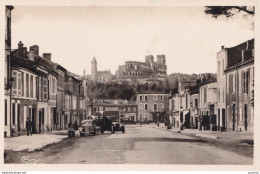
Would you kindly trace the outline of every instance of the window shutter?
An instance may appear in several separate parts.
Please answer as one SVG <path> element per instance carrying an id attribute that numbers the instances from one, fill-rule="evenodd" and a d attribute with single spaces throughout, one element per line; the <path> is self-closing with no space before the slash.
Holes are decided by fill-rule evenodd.
<path id="1" fill-rule="evenodd" d="M 17 71 L 13 71 L 12 74 L 12 78 L 13 76 L 14 82 L 12 88 L 12 93 L 13 95 L 17 95 Z"/>
<path id="2" fill-rule="evenodd" d="M 17 95 L 21 96 L 22 94 L 22 83 L 21 76 L 21 72 L 17 72 Z"/>

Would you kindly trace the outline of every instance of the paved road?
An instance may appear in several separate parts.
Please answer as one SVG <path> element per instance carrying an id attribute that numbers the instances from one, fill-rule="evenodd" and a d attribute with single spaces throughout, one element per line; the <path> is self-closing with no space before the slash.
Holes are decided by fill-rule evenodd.
<path id="1" fill-rule="evenodd" d="M 136 125 L 126 126 L 126 133 L 118 132 L 114 134 L 107 132 L 102 135 L 83 137 L 72 140 L 67 140 L 38 152 L 28 153 L 22 152 L 16 153 L 12 160 L 7 158 L 6 162 L 13 162 L 17 163 L 21 162 L 22 156 L 27 155 L 31 159 L 37 160 L 37 163 L 52 163 L 99 164 L 224 164 L 240 164 L 244 165 L 253 163 L 253 159 L 242 156 L 235 153 L 223 150 L 216 147 L 210 146 L 205 142 L 199 139 L 176 133 L 165 131 L 154 127 L 154 125 L 144 125 L 141 127 Z"/>

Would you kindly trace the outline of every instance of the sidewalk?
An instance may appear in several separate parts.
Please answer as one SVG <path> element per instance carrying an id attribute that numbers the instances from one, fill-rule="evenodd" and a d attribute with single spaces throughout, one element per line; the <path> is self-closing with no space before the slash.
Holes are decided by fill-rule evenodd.
<path id="1" fill-rule="evenodd" d="M 242 141 L 249 142 L 253 144 L 254 138 L 254 137 L 253 133 L 245 132 L 232 132 L 234 131 L 226 132 L 214 131 L 206 130 L 202 131 L 197 129 L 185 129 L 180 131 L 180 128 L 175 127 L 171 127 L 173 128 L 167 130 L 168 131 L 175 133 L 179 133 L 183 134 L 190 135 L 203 138 L 216 139 L 232 141 Z M 157 128 L 166 130 L 165 128 L 164 127 L 161 123 L 159 127 L 156 126 Z"/>
<path id="2" fill-rule="evenodd" d="M 67 139 L 67 132 L 65 131 L 54 131 L 50 133 L 38 134 L 34 134 L 31 136 L 24 136 L 14 137 L 4 138 L 4 150 L 19 151 L 25 151 L 30 152 L 43 149 L 43 148 L 48 146 L 62 141 L 65 139 Z"/>

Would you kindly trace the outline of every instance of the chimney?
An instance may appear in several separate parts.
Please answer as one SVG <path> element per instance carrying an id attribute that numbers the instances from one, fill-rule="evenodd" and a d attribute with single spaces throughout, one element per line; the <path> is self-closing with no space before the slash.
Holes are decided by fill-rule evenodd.
<path id="1" fill-rule="evenodd" d="M 32 61 L 35 61 L 35 55 L 34 51 L 29 51 L 28 55 L 28 59 Z"/>
<path id="2" fill-rule="evenodd" d="M 21 55 L 23 51 L 23 46 L 24 44 L 20 41 L 19 40 L 18 47 L 18 55 Z"/>
<path id="3" fill-rule="evenodd" d="M 242 50 L 242 62 L 244 62 L 245 58 L 245 50 Z"/>
<path id="4" fill-rule="evenodd" d="M 33 51 L 36 56 L 39 56 L 39 46 L 38 45 L 34 45 L 30 47 L 30 51 Z"/>
<path id="5" fill-rule="evenodd" d="M 223 44 L 221 47 L 221 49 L 224 49 L 225 48 Z"/>
<path id="6" fill-rule="evenodd" d="M 48 60 L 51 61 L 51 53 L 43 53 L 43 58 Z"/>

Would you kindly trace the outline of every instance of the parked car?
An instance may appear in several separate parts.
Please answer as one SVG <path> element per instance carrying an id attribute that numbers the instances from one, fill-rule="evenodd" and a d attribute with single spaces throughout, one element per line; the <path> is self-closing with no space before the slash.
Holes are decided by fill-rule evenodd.
<path id="1" fill-rule="evenodd" d="M 116 132 L 114 131 L 122 131 L 122 133 L 125 133 L 125 125 L 119 122 L 112 122 L 112 127 L 111 132 L 114 133 Z"/>
<path id="2" fill-rule="evenodd" d="M 82 120 L 81 123 L 82 126 L 79 129 L 80 136 L 91 135 L 89 134 L 93 135 L 96 135 L 97 132 L 101 131 L 101 127 L 96 124 L 95 120 L 94 120 L 88 119 L 90 120 Z"/>

